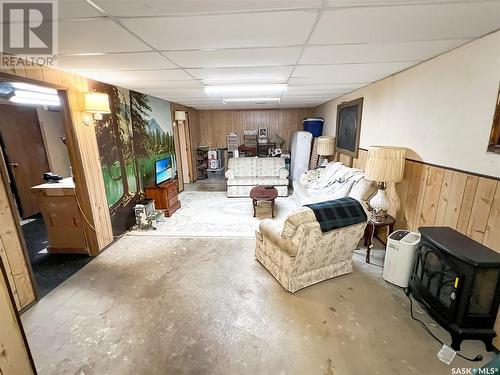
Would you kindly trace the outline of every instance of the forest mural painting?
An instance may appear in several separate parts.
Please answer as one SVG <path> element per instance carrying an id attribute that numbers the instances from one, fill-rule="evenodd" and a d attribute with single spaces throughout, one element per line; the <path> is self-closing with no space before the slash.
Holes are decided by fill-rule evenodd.
<path id="1" fill-rule="evenodd" d="M 89 89 L 109 94 L 109 98 L 111 113 L 103 115 L 103 119 L 96 123 L 96 134 L 107 199 L 110 212 L 114 235 L 122 234 L 136 222 L 133 212 L 133 206 L 142 198 L 145 186 L 154 183 L 154 164 L 156 160 L 169 156 L 174 160 L 174 174 L 176 169 L 174 141 L 172 126 L 170 106 L 169 102 L 144 94 L 115 86 L 97 82 L 91 82 Z"/>

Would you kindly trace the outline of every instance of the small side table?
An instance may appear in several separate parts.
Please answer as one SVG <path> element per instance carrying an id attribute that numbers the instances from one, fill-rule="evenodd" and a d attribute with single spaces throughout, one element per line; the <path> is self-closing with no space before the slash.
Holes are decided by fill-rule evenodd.
<path id="1" fill-rule="evenodd" d="M 256 207 L 259 201 L 267 201 L 271 202 L 272 218 L 274 218 L 274 214 L 275 200 L 278 195 L 277 189 L 273 186 L 258 186 L 253 188 L 252 188 L 250 192 L 250 196 L 252 200 L 253 206 L 253 217 L 257 216 L 256 215 Z"/>
<path id="2" fill-rule="evenodd" d="M 373 239 L 375 228 L 384 227 L 388 227 L 388 235 L 393 232 L 394 228 L 395 220 L 393 216 L 387 215 L 383 222 L 377 223 L 370 220 L 369 221 L 365 230 L 364 237 L 364 246 L 366 246 L 366 263 L 370 263 L 370 251 L 373 246 Z"/>

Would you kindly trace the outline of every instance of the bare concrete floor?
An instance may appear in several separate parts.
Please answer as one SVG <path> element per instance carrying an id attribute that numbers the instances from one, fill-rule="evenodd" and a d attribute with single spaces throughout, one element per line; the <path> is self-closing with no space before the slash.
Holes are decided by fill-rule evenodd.
<path id="1" fill-rule="evenodd" d="M 363 253 L 355 254 L 355 273 L 321 283 L 292 294 L 287 293 L 253 257 L 254 240 L 238 238 L 206 238 L 136 237 L 128 236 L 123 238 L 25 313 L 22 318 L 39 374 L 326 374 L 330 375 L 371 374 L 451 374 L 451 368 L 438 360 L 436 356 L 439 346 L 418 324 L 410 319 L 407 300 L 402 291 L 381 280 L 381 268 L 363 263 Z M 464 342 L 463 353 L 471 356 L 484 352 L 484 346 L 477 342 Z M 451 367 L 470 367 L 469 362 L 456 358 Z M 449 337 L 440 327 L 430 328 L 449 343 Z M 433 321 L 417 306 L 418 316 L 431 325 Z"/>

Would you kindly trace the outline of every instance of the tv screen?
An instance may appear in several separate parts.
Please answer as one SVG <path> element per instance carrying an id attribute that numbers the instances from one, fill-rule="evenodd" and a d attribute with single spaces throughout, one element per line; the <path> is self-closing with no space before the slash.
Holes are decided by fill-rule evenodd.
<path id="1" fill-rule="evenodd" d="M 172 178 L 173 178 L 172 158 L 169 155 L 169 157 L 155 161 L 155 181 L 156 185 L 158 185 Z"/>

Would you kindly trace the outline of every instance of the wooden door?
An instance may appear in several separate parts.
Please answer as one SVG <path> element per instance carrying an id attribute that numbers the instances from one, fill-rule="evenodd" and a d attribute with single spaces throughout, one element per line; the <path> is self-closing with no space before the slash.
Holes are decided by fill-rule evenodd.
<path id="1" fill-rule="evenodd" d="M 19 207 L 21 216 L 24 218 L 34 215 L 40 212 L 38 200 L 30 187 L 43 183 L 43 173 L 48 172 L 49 168 L 45 149 L 38 122 L 36 108 L 8 105 L 0 105 L 0 138 L 13 184 L 12 188 L 17 200 Z"/>

